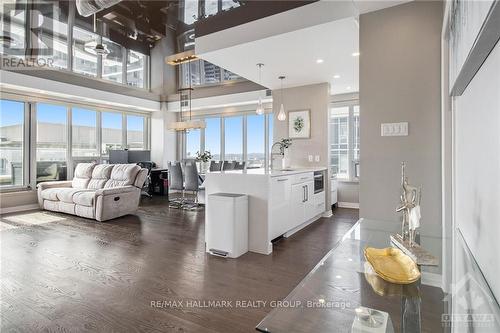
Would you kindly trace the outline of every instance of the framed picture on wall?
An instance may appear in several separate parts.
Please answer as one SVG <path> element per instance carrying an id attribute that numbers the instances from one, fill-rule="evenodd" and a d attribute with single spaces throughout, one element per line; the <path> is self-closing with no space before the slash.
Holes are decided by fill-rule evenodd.
<path id="1" fill-rule="evenodd" d="M 311 125 L 310 122 L 310 110 L 301 110 L 297 111 L 288 111 L 289 121 L 289 138 L 292 139 L 310 138 Z"/>

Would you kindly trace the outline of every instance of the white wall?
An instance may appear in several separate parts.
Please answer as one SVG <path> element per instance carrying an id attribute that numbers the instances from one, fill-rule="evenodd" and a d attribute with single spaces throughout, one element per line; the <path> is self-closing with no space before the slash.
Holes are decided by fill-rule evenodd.
<path id="1" fill-rule="evenodd" d="M 311 137 L 307 139 L 294 139 L 290 149 L 290 157 L 292 167 L 328 167 L 329 150 L 328 149 L 328 131 L 329 101 L 330 99 L 328 83 L 323 83 L 286 89 L 283 91 L 285 111 L 302 110 L 310 110 L 311 120 Z M 274 115 L 273 142 L 277 142 L 283 138 L 288 138 L 288 115 L 286 121 L 280 121 L 276 119 L 281 103 L 281 91 L 273 91 L 273 105 Z M 320 162 L 308 162 L 308 155 L 320 155 Z M 327 191 L 326 207 L 331 207 L 330 191 Z M 330 188 L 330 177 L 327 177 L 326 189 Z"/>
<path id="2" fill-rule="evenodd" d="M 360 127 L 360 163 L 361 167 L 360 198 L 360 217 L 398 221 L 401 214 L 394 212 L 399 202 L 400 186 L 400 162 L 407 161 L 407 174 L 411 184 L 422 185 L 422 221 L 421 234 L 441 237 L 441 158 L 440 71 L 440 58 L 442 18 L 442 3 L 431 1 L 417 1 L 366 14 L 360 16 L 360 110 L 361 116 Z M 409 135 L 404 137 L 380 137 L 380 123 L 409 122 Z"/>
<path id="3" fill-rule="evenodd" d="M 466 89 L 462 96 L 457 97 L 454 102 L 454 130 L 455 134 L 454 161 L 455 174 L 454 178 L 455 192 L 455 226 L 461 229 L 465 239 L 496 297 L 500 299 L 500 262 L 499 258 L 500 248 L 500 120 L 500 42 L 495 47 Z"/>

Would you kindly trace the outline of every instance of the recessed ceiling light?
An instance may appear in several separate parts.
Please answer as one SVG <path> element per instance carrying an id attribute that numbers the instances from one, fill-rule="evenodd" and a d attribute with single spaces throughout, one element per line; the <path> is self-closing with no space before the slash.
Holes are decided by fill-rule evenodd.
<path id="1" fill-rule="evenodd" d="M 322 59 L 317 59 L 316 62 L 318 64 L 320 64 L 324 62 L 324 60 Z"/>
<path id="2" fill-rule="evenodd" d="M 347 90 L 351 90 L 351 86 L 347 86 L 346 89 Z"/>
<path id="3" fill-rule="evenodd" d="M 352 56 L 356 57 L 360 55 L 360 53 L 359 52 L 355 52 L 351 54 L 353 55 Z"/>
<path id="4" fill-rule="evenodd" d="M 335 79 L 339 79 L 341 76 L 337 74 L 338 75 L 334 75 L 333 78 Z"/>

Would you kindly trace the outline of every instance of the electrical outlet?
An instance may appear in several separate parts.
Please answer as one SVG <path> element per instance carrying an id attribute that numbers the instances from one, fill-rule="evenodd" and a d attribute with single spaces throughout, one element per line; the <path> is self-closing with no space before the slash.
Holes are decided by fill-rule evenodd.
<path id="1" fill-rule="evenodd" d="M 315 155 L 315 162 L 320 162 L 320 156 L 319 155 Z"/>
<path id="2" fill-rule="evenodd" d="M 313 162 L 313 155 L 308 155 L 308 158 L 309 162 Z"/>

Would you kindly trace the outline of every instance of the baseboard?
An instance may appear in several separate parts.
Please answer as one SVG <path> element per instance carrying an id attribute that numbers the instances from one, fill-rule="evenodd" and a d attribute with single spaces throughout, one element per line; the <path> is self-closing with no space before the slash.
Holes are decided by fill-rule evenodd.
<path id="1" fill-rule="evenodd" d="M 422 272 L 421 279 L 421 283 L 425 285 L 427 285 L 435 287 L 442 289 L 442 275 L 440 274 L 423 271 Z"/>
<path id="2" fill-rule="evenodd" d="M 28 204 L 30 205 L 25 205 L 10 207 L 2 208 L 1 213 L 4 214 L 12 213 L 17 212 L 32 210 L 39 209 L 39 205 L 37 204 Z"/>
<path id="3" fill-rule="evenodd" d="M 355 209 L 359 209 L 359 203 L 343 202 L 337 202 L 337 206 L 341 208 L 348 208 Z"/>

